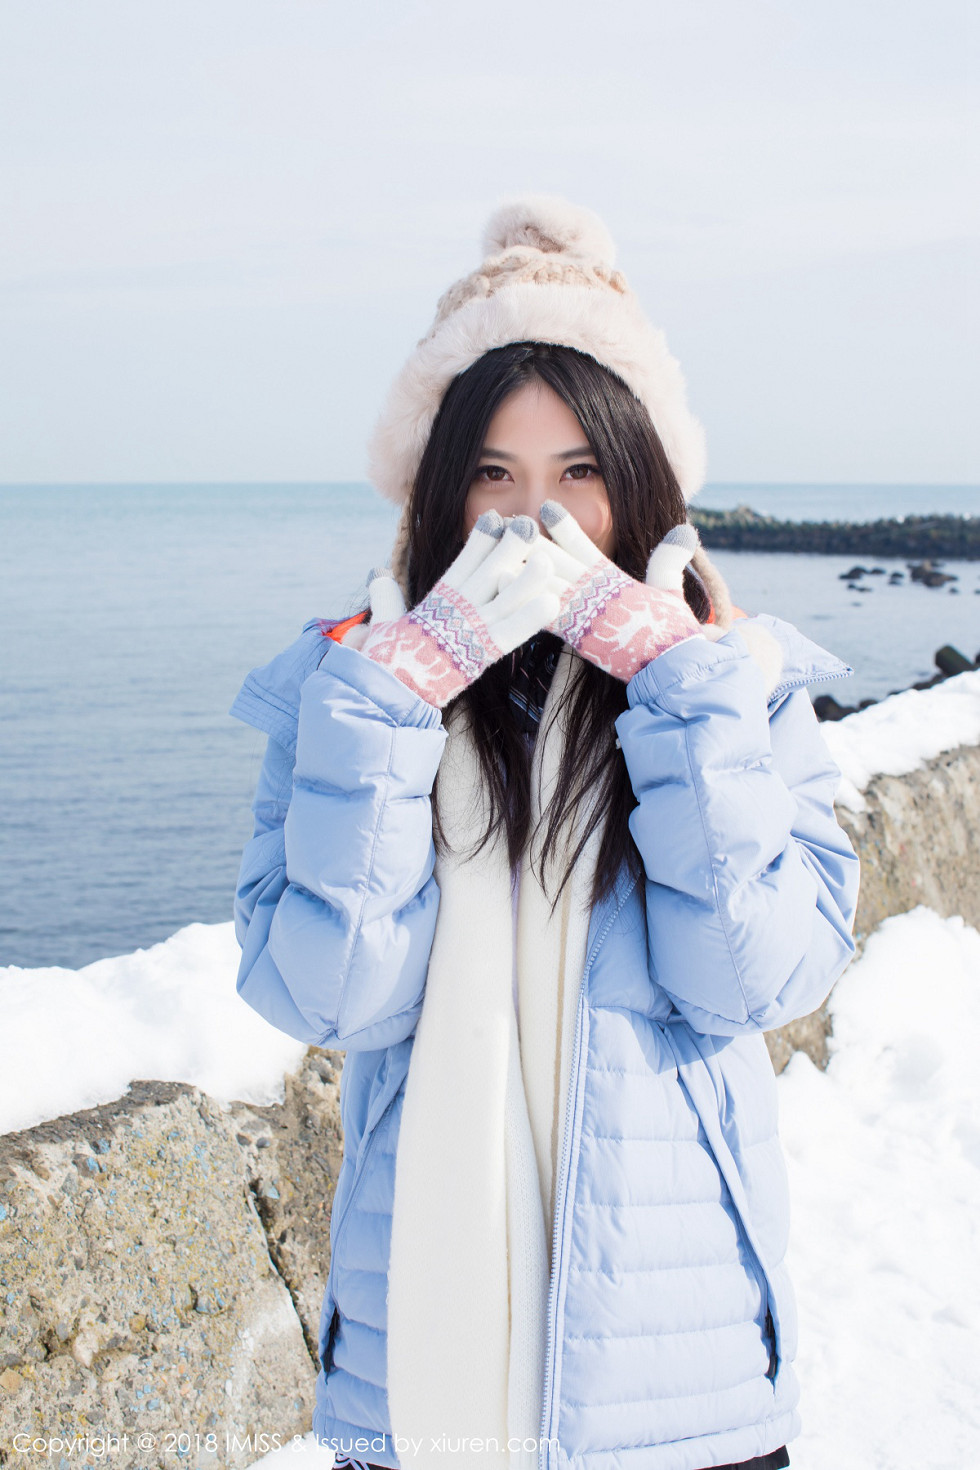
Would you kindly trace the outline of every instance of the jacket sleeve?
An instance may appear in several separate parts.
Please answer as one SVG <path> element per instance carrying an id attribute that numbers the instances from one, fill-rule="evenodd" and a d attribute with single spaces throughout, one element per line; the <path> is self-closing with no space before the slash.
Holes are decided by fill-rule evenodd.
<path id="1" fill-rule="evenodd" d="M 774 698 L 768 710 L 762 673 L 735 627 L 716 643 L 697 636 L 663 653 L 635 675 L 626 689 L 630 706 L 616 724 L 637 802 L 629 823 L 645 868 L 650 973 L 686 1020 L 699 1032 L 726 1035 L 768 1030 L 813 1012 L 822 1003 L 854 952 L 852 932 L 859 880 L 859 862 L 832 806 L 841 775 L 824 744 L 807 691 L 802 687 Z"/>
<path id="2" fill-rule="evenodd" d="M 243 951 L 236 988 L 244 1000 L 281 1031 L 312 1044 L 350 1050 L 380 1049 L 410 1036 L 419 1017 L 438 905 L 430 797 L 445 738 L 440 712 L 412 694 L 392 674 L 354 650 L 314 637 L 249 676 L 231 711 L 270 734 L 253 806 L 255 830 L 243 853 L 234 907 L 236 933 Z"/>

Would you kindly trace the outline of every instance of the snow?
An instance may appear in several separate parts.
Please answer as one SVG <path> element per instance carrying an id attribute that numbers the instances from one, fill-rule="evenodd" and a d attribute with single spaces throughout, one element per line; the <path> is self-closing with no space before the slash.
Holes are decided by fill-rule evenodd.
<path id="1" fill-rule="evenodd" d="M 824 721 L 819 729 L 843 775 L 836 804 L 857 812 L 866 809 L 863 794 L 876 774 L 900 775 L 920 768 L 929 759 L 961 745 L 980 743 L 980 671 L 967 671 L 924 690 L 906 690 L 837 721 Z"/>
<path id="2" fill-rule="evenodd" d="M 833 993 L 832 1060 L 824 1073 L 798 1052 L 780 1077 L 781 1131 L 790 1179 L 793 1217 L 789 1264 L 800 1303 L 803 1435 L 790 1447 L 794 1470 L 838 1470 L 842 1466 L 887 1470 L 926 1465 L 935 1470 L 980 1464 L 980 1388 L 975 1365 L 980 1361 L 980 1093 L 976 1049 L 980 1031 L 980 933 L 922 907 L 884 921 Z"/>
<path id="3" fill-rule="evenodd" d="M 191 924 L 161 943 L 125 956 L 100 960 L 80 969 L 0 967 L 0 1133 L 12 1131 L 121 1097 L 133 1079 L 151 1079 L 190 1083 L 222 1102 L 238 1099 L 260 1105 L 284 1100 L 284 1075 L 299 1066 L 306 1046 L 273 1029 L 238 997 L 235 985 L 240 956 L 232 922 L 218 925 Z"/>
<path id="4" fill-rule="evenodd" d="M 941 1470 L 980 1463 L 980 1397 L 974 1365 L 980 1361 L 980 1085 L 975 1046 L 980 1035 L 980 932 L 922 907 L 884 921 L 834 991 L 832 1057 L 826 1073 L 797 1053 L 779 1079 L 781 1126 L 792 1197 L 791 1269 L 799 1302 L 803 1434 L 789 1447 L 794 1470 L 899 1470 L 922 1465 Z M 80 969 L 0 970 L 0 1129 L 11 1130 L 122 1095 L 132 1078 L 190 1081 L 219 1099 L 240 1098 L 263 1104 L 282 1099 L 284 1075 L 298 1065 L 305 1048 L 266 1025 L 235 993 L 238 951 L 231 925 L 194 924 L 160 945 Z M 332 1455 L 307 1436 L 256 1462 L 276 1469 L 307 1464 L 330 1470 Z"/>

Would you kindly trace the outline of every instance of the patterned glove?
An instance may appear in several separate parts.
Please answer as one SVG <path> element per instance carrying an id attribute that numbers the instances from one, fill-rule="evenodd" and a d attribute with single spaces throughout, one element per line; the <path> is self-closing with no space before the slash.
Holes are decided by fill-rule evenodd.
<path id="1" fill-rule="evenodd" d="M 520 645 L 556 617 L 563 585 L 532 519 L 522 515 L 505 524 L 495 511 L 480 516 L 456 561 L 410 613 L 388 568 L 374 574 L 369 585 L 373 619 L 359 651 L 390 669 L 410 690 L 440 709 L 504 655 Z"/>
<path id="2" fill-rule="evenodd" d="M 673 645 L 701 633 L 701 626 L 683 596 L 683 570 L 700 544 L 694 526 L 686 525 L 671 529 L 650 556 L 645 584 L 638 582 L 615 565 L 590 540 L 566 508 L 551 500 L 543 503 L 539 517 L 553 540 L 548 552 L 565 585 L 558 616 L 547 626 L 589 661 L 627 683 L 637 671 Z"/>

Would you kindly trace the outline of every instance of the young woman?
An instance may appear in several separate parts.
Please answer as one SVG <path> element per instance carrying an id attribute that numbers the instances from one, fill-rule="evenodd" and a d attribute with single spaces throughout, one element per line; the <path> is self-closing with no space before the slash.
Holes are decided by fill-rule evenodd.
<path id="1" fill-rule="evenodd" d="M 397 380 L 373 441 L 374 483 L 406 507 L 391 565 L 370 579 L 370 618 L 310 621 L 291 648 L 248 676 L 232 710 L 270 736 L 236 899 L 240 995 L 277 1027 L 314 1045 L 346 1050 L 341 1095 L 345 1150 L 332 1208 L 330 1270 L 321 1319 L 315 1431 L 340 1464 L 533 1470 L 687 1470 L 734 1465 L 776 1470 L 799 1427 L 794 1302 L 784 1263 L 789 1202 L 777 1131 L 775 1079 L 762 1033 L 818 1008 L 850 958 L 859 867 L 832 809 L 839 774 L 822 741 L 805 685 L 850 670 L 779 618 L 738 614 L 687 523 L 685 502 L 703 478 L 703 443 L 676 365 L 612 264 L 612 245 L 596 217 L 555 200 L 530 199 L 499 211 L 488 228 L 486 262 L 443 297 L 435 324 Z"/>

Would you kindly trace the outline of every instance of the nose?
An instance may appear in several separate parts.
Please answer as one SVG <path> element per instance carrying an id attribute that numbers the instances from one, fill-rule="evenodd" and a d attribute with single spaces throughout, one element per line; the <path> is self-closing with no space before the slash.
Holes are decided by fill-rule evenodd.
<path id="1" fill-rule="evenodd" d="M 527 515 L 540 526 L 540 511 L 543 504 L 553 492 L 545 477 L 541 476 L 529 476 L 522 484 L 520 495 L 515 498 L 514 513 Z"/>

